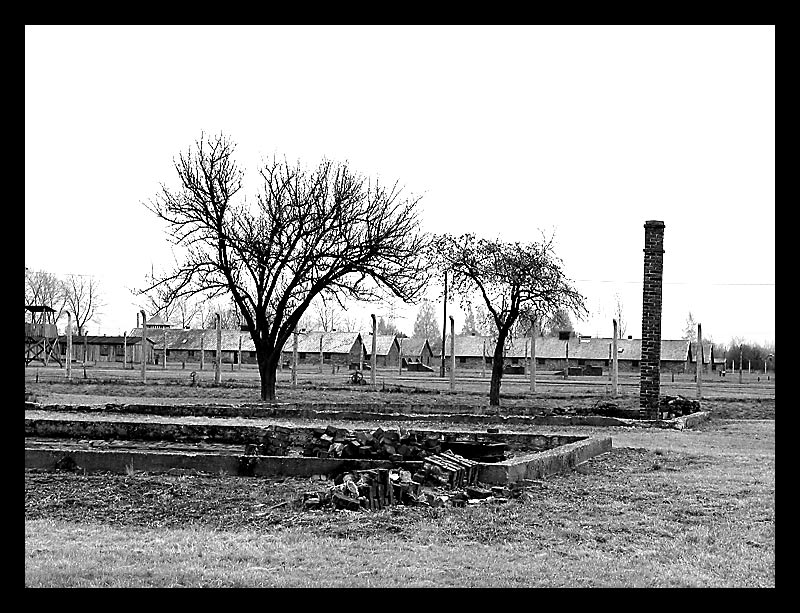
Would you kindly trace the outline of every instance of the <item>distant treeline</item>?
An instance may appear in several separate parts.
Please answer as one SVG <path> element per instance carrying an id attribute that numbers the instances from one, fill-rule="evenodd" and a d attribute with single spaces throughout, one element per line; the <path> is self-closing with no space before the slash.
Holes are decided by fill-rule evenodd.
<path id="1" fill-rule="evenodd" d="M 734 338 L 726 344 L 714 342 L 715 347 L 714 351 L 716 356 L 724 356 L 729 364 L 731 359 L 735 360 L 737 370 L 740 360 L 740 356 L 745 367 L 750 363 L 751 368 L 763 370 L 766 361 L 768 370 L 775 371 L 775 350 L 774 343 L 765 344 L 763 345 L 745 341 Z"/>

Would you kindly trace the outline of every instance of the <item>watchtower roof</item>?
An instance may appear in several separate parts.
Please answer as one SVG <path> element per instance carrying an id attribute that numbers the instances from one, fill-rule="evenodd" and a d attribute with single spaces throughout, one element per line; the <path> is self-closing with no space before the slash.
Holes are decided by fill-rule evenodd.
<path id="1" fill-rule="evenodd" d="M 26 305 L 25 308 L 28 311 L 34 313 L 44 312 L 51 313 L 56 313 L 55 309 L 45 305 Z"/>

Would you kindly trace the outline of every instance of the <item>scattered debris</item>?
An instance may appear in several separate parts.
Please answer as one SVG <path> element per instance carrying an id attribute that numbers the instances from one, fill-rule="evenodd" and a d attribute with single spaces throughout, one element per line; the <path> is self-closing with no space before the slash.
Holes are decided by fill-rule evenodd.
<path id="1" fill-rule="evenodd" d="M 686 398 L 680 395 L 676 396 L 667 396 L 662 397 L 659 402 L 659 410 L 662 414 L 663 418 L 669 418 L 687 415 L 698 412 L 701 410 L 699 401 Z"/>
<path id="2" fill-rule="evenodd" d="M 426 457 L 422 468 L 412 475 L 410 471 L 394 468 L 382 468 L 347 472 L 334 479 L 334 485 L 322 492 L 305 492 L 301 501 L 306 510 L 328 507 L 350 510 L 378 510 L 395 505 L 422 506 L 434 508 L 447 505 L 460 506 L 482 502 L 504 502 L 522 495 L 523 488 L 520 484 L 488 489 L 477 484 L 478 463 L 448 451 Z"/>

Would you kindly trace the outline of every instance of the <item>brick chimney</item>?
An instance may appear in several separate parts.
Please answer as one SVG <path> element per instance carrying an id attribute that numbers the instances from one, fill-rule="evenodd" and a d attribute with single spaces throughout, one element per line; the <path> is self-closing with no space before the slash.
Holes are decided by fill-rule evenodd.
<path id="1" fill-rule="evenodd" d="M 663 271 L 663 242 L 665 225 L 663 221 L 650 220 L 645 222 L 644 273 L 643 288 L 642 332 L 640 367 L 640 412 L 645 419 L 657 419 L 660 387 L 660 357 Z"/>

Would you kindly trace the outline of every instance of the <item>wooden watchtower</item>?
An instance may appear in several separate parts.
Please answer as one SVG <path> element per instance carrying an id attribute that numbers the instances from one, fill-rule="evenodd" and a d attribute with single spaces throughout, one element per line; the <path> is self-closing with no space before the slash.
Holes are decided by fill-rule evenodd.
<path id="1" fill-rule="evenodd" d="M 26 305 L 25 309 L 32 314 L 32 323 L 25 322 L 25 365 L 28 366 L 33 361 L 41 361 L 46 367 L 51 357 L 62 367 L 58 349 L 58 333 L 54 318 L 55 310 L 48 306 L 42 305 Z M 40 314 L 40 322 L 35 324 L 36 314 Z"/>

